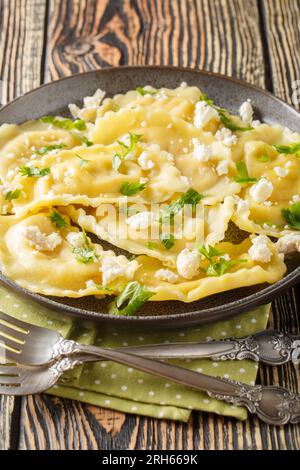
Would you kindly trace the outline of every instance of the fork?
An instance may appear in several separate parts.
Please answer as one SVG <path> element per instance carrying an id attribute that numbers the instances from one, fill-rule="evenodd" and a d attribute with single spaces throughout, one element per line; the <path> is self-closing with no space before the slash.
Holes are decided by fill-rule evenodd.
<path id="1" fill-rule="evenodd" d="M 147 357 L 163 359 L 168 358 L 210 358 L 214 360 L 239 359 L 239 360 L 247 358 L 273 365 L 283 364 L 291 359 L 296 363 L 300 352 L 300 336 L 286 334 L 271 330 L 265 330 L 243 338 L 212 341 L 205 343 L 185 343 L 159 344 L 121 348 L 116 350 Z M 52 362 L 62 356 L 84 353 L 92 354 L 100 360 L 99 349 L 94 346 L 82 345 L 71 340 L 64 339 L 58 332 L 29 324 L 13 318 L 0 311 L 0 354 L 15 362 L 21 362 L 19 359 L 22 355 L 22 363 L 29 365 L 40 365 Z"/>
<path id="2" fill-rule="evenodd" d="M 105 358 L 172 381 L 199 390 L 206 392 L 209 396 L 232 404 L 245 406 L 251 413 L 255 414 L 263 421 L 269 424 L 278 425 L 289 423 L 296 423 L 300 421 L 300 396 L 280 387 L 257 385 L 253 386 L 227 379 L 210 376 L 158 361 L 122 352 L 99 348 L 99 353 Z M 48 365 L 40 367 L 24 367 L 14 364 L 0 364 L 0 394 L 13 395 L 25 395 L 43 392 L 54 385 L 63 373 L 84 362 L 94 361 L 96 357 L 89 355 L 63 357 Z"/>

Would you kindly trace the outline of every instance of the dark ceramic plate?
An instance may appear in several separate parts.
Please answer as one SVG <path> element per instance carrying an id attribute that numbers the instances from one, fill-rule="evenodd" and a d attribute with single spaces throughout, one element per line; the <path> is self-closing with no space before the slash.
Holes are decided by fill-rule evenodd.
<path id="1" fill-rule="evenodd" d="M 17 99 L 0 110 L 0 123 L 18 123 L 50 114 L 68 115 L 67 104 L 72 103 L 81 103 L 83 97 L 92 94 L 98 88 L 106 90 L 108 97 L 149 83 L 157 88 L 165 86 L 172 88 L 177 86 L 183 81 L 201 88 L 221 106 L 227 108 L 233 112 L 237 112 L 240 105 L 245 99 L 250 98 L 255 106 L 255 117 L 271 124 L 280 123 L 300 133 L 300 116 L 297 111 L 270 94 L 246 83 L 215 74 L 188 69 L 168 67 L 153 67 L 126 67 L 100 70 L 72 76 L 43 86 Z M 97 300 L 93 297 L 77 299 L 46 297 L 32 293 L 19 287 L 14 283 L 0 275 L 2 281 L 27 296 L 50 307 L 79 317 L 96 319 L 115 324 L 166 327 L 184 326 L 207 323 L 227 318 L 270 301 L 300 279 L 300 261 L 298 255 L 287 262 L 288 270 L 286 276 L 280 281 L 272 285 L 262 285 L 237 289 L 208 297 L 194 303 L 183 303 L 175 301 L 161 302 L 148 302 L 136 317 L 111 317 L 106 314 L 108 301 Z"/>

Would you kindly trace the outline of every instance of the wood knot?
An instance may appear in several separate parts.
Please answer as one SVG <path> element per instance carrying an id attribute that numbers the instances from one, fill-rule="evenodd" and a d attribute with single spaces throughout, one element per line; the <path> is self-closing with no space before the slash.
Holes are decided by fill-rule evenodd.
<path id="1" fill-rule="evenodd" d="M 92 51 L 93 49 L 93 44 L 92 44 L 85 39 L 79 38 L 77 38 L 69 44 L 65 46 L 65 51 L 70 54 L 74 55 L 78 55 L 78 56 L 86 54 Z"/>

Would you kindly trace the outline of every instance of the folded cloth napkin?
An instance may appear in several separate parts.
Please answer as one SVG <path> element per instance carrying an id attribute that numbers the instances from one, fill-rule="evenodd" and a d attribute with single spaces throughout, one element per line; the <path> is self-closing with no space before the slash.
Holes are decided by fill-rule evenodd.
<path id="1" fill-rule="evenodd" d="M 181 385 L 164 380 L 109 361 L 97 361 L 77 368 L 65 374 L 57 385 L 47 392 L 53 395 L 78 400 L 91 404 L 125 412 L 149 416 L 183 421 L 187 421 L 192 410 L 200 410 L 243 419 L 247 417 L 245 408 L 235 406 L 210 398 L 206 394 Z M 266 305 L 228 320 L 204 326 L 165 330 L 128 329 L 117 327 L 112 328 L 99 323 L 77 321 L 61 313 L 57 313 L 0 285 L 0 309 L 11 316 L 32 324 L 58 330 L 64 337 L 84 343 L 114 348 L 123 346 L 184 341 L 206 341 L 213 339 L 244 336 L 266 328 L 271 305 Z M 211 375 L 230 378 L 254 385 L 257 372 L 258 365 L 250 360 L 217 362 L 207 359 L 184 359 L 169 361 L 175 364 Z"/>

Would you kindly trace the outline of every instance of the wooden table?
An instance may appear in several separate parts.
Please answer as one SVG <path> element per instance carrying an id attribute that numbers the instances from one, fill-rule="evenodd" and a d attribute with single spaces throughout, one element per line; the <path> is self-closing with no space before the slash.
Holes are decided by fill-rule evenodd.
<path id="1" fill-rule="evenodd" d="M 299 24 L 300 0 L 60 0 L 0 0 L 0 62 L 3 93 L 2 104 L 46 82 L 75 73 L 103 67 L 120 65 L 167 64 L 189 66 L 221 73 L 240 78 L 269 90 L 291 104 L 294 80 L 300 79 L 300 41 Z M 0 398 L 0 449 L 14 448 L 23 449 L 280 449 L 300 449 L 300 426 L 270 427 L 251 418 L 245 422 L 194 412 L 189 422 L 185 424 L 124 414 L 44 395 L 25 398 Z M 299 311 L 300 299 L 292 288 L 287 294 L 273 301 L 272 325 L 290 332 L 299 332 Z M 299 372 L 290 364 L 276 369 L 260 367 L 259 378 L 264 384 L 277 383 L 299 392 Z"/>

